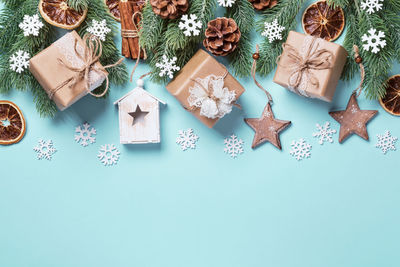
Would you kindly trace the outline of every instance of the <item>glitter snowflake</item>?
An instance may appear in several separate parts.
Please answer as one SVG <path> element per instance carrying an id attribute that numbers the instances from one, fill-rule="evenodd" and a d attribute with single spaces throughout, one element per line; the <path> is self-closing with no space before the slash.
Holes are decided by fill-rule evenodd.
<path id="1" fill-rule="evenodd" d="M 365 34 L 362 37 L 362 41 L 368 43 L 364 44 L 363 43 L 363 47 L 366 51 L 370 51 L 371 47 L 372 48 L 371 52 L 376 54 L 377 53 L 380 51 L 380 47 L 383 48 L 386 46 L 386 40 L 382 39 L 385 38 L 385 33 L 381 31 L 378 32 L 378 34 L 376 34 L 376 29 L 372 28 L 369 30 L 368 31 L 369 35 Z"/>
<path id="2" fill-rule="evenodd" d="M 116 148 L 114 144 L 105 144 L 107 145 L 102 145 L 99 151 L 98 156 L 99 160 L 106 166 L 110 166 L 116 164 L 117 164 L 120 154 L 119 150 Z"/>
<path id="3" fill-rule="evenodd" d="M 29 67 L 29 61 L 30 57 L 29 53 L 26 52 L 21 50 L 19 50 L 11 56 L 9 60 L 10 62 L 10 69 L 18 73 L 22 73 L 23 71 Z"/>
<path id="4" fill-rule="evenodd" d="M 44 159 L 50 160 L 52 159 L 52 155 L 57 151 L 54 146 L 52 140 L 45 141 L 41 139 L 40 138 L 38 145 L 32 149 L 36 152 L 37 152 L 37 157 L 39 160 Z"/>
<path id="5" fill-rule="evenodd" d="M 377 11 L 381 10 L 383 6 L 384 5 L 380 2 L 383 2 L 383 0 L 365 0 L 361 2 L 361 8 L 367 12 L 369 14 L 375 13 Z"/>
<path id="6" fill-rule="evenodd" d="M 395 144 L 398 139 L 397 137 L 393 137 L 389 131 L 387 131 L 383 134 L 379 135 L 379 134 L 377 135 L 378 139 L 378 143 L 376 144 L 376 148 L 380 148 L 385 155 L 389 150 L 395 151 L 396 149 Z"/>
<path id="7" fill-rule="evenodd" d="M 38 15 L 36 14 L 32 16 L 26 15 L 24 16 L 23 21 L 19 24 L 19 28 L 23 30 L 24 34 L 24 36 L 28 36 L 30 35 L 37 36 L 39 35 L 39 31 L 44 25 L 40 20 Z"/>
<path id="8" fill-rule="evenodd" d="M 319 139 L 319 144 L 323 146 L 324 142 L 328 142 L 333 143 L 333 140 L 332 135 L 336 133 L 336 130 L 330 128 L 330 123 L 326 121 L 324 127 L 317 123 L 316 125 L 318 132 L 313 133 L 313 137 L 318 137 Z"/>
<path id="9" fill-rule="evenodd" d="M 265 27 L 265 29 L 263 33 L 262 31 L 262 36 L 268 37 L 270 43 L 271 43 L 275 40 L 282 40 L 282 31 L 285 30 L 285 27 L 279 25 L 277 19 L 275 19 L 270 23 L 266 22 L 264 23 Z"/>
<path id="10" fill-rule="evenodd" d="M 177 58 L 175 57 L 171 58 L 173 59 L 168 59 L 166 55 L 163 55 L 162 58 L 162 62 L 160 63 L 156 63 L 156 67 L 160 69 L 160 71 L 159 76 L 162 77 L 166 75 L 171 79 L 173 78 L 173 73 L 180 70 L 180 67 L 175 65 Z"/>
<path id="11" fill-rule="evenodd" d="M 292 141 L 291 148 L 292 146 L 292 150 L 290 151 L 290 155 L 291 155 L 297 159 L 299 161 L 303 159 L 308 158 L 311 156 L 311 152 L 312 146 L 305 141 L 305 140 L 301 138 L 297 141 Z"/>
<path id="12" fill-rule="evenodd" d="M 182 30 L 184 30 L 184 35 L 187 36 L 197 36 L 200 34 L 200 30 L 202 26 L 202 24 L 201 22 L 197 20 L 197 16 L 194 14 L 190 14 L 190 18 L 189 16 L 185 14 L 186 15 L 182 15 L 181 20 L 179 23 L 179 28 Z"/>
<path id="13" fill-rule="evenodd" d="M 243 153 L 244 151 L 243 147 L 244 141 L 241 139 L 237 139 L 239 138 L 235 135 L 232 135 L 230 138 L 226 138 L 224 141 L 225 146 L 224 151 L 225 153 L 229 154 L 232 158 L 236 158 L 238 155 Z"/>
<path id="14" fill-rule="evenodd" d="M 233 5 L 234 3 L 235 5 L 236 0 L 218 0 L 218 2 L 219 6 L 226 7 L 232 7 Z"/>
<path id="15" fill-rule="evenodd" d="M 197 142 L 199 138 L 196 134 L 195 136 L 193 129 L 188 129 L 186 130 L 179 130 L 177 140 L 176 138 L 176 143 L 182 147 L 180 148 L 184 151 L 185 151 L 189 148 L 191 149 L 195 149 L 196 147 L 196 142 Z"/>
<path id="16" fill-rule="evenodd" d="M 106 35 L 111 32 L 111 29 L 107 27 L 106 19 L 99 22 L 93 18 L 91 26 L 87 29 L 87 33 L 88 32 L 99 38 L 101 41 L 105 41 L 106 39 Z"/>
<path id="17" fill-rule="evenodd" d="M 85 123 L 81 126 L 76 127 L 75 132 L 76 132 L 75 137 L 75 141 L 85 147 L 91 144 L 95 143 L 96 139 L 97 138 L 93 135 L 96 135 L 96 129 L 93 127 L 88 123 Z"/>

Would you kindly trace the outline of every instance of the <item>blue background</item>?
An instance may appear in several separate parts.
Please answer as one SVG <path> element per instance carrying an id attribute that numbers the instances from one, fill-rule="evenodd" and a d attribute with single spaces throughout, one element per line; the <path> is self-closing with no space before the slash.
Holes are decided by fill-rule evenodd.
<path id="1" fill-rule="evenodd" d="M 27 134 L 19 144 L 0 147 L 0 266 L 9 267 L 87 266 L 194 267 L 263 267 L 267 266 L 286 267 L 340 267 L 400 266 L 399 250 L 400 227 L 399 196 L 400 184 L 398 170 L 400 151 L 389 151 L 386 156 L 374 146 L 377 140 L 376 135 L 390 129 L 393 136 L 400 136 L 399 119 L 388 114 L 376 102 L 360 97 L 359 104 L 362 109 L 379 109 L 379 114 L 368 126 L 370 143 L 354 135 L 340 146 L 337 141 L 338 134 L 334 135 L 335 142 L 322 145 L 311 134 L 316 131 L 315 124 L 330 121 L 333 128 L 339 130 L 338 124 L 328 115 L 328 111 L 345 108 L 349 97 L 359 80 L 348 83 L 340 82 L 333 103 L 328 103 L 299 97 L 272 83 L 272 76 L 258 79 L 272 94 L 275 101 L 274 112 L 278 118 L 292 120 L 292 126 L 281 135 L 282 151 L 277 150 L 270 144 L 266 144 L 253 151 L 250 147 L 254 133 L 243 121 L 243 117 L 258 117 L 264 108 L 266 97 L 250 79 L 239 79 L 247 90 L 240 100 L 244 111 L 236 110 L 219 122 L 215 129 L 208 129 L 180 106 L 164 87 L 146 80 L 145 86 L 148 91 L 166 101 L 168 105 L 161 110 L 162 143 L 158 145 L 119 145 L 118 109 L 111 103 L 135 87 L 132 83 L 120 88 L 113 87 L 108 100 L 99 100 L 87 96 L 54 119 L 43 119 L 38 116 L 30 93 L 13 91 L 0 97 L 14 102 L 21 107 L 27 121 Z M 86 121 L 90 122 L 98 131 L 96 143 L 85 148 L 74 142 L 74 128 Z M 122 153 L 117 166 L 104 167 L 96 157 L 101 144 L 115 143 Z M 223 140 L 233 132 L 245 141 L 245 152 L 235 160 L 223 152 Z M 303 137 L 313 146 L 311 158 L 299 162 L 289 155 L 291 141 Z M 175 142 L 178 130 L 192 128 L 200 138 L 196 149 L 183 152 Z M 39 138 L 52 139 L 58 151 L 51 161 L 37 159 L 33 149 Z M 136 73 L 135 78 L 148 71 L 146 64 L 141 64 Z M 396 65 L 390 74 L 400 73 L 400 66 Z"/>

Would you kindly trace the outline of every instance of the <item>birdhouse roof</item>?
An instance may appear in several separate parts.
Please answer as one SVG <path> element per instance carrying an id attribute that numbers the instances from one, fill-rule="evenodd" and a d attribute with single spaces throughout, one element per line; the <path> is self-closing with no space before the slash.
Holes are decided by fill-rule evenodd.
<path id="1" fill-rule="evenodd" d="M 132 90 L 123 96 L 119 99 L 114 102 L 114 106 L 115 105 L 122 101 L 127 97 L 134 93 L 135 92 L 140 90 L 147 94 L 147 95 L 151 97 L 160 103 L 164 105 L 166 105 L 166 103 L 158 98 L 154 96 L 142 88 L 138 87 L 136 87 L 136 88 Z"/>

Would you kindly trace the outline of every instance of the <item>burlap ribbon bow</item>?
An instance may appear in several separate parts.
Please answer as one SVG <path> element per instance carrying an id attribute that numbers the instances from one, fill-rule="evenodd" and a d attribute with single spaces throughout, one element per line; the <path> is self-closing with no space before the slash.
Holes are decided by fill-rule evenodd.
<path id="1" fill-rule="evenodd" d="M 325 49 L 319 49 L 319 39 L 311 36 L 307 36 L 304 41 L 302 48 L 299 50 L 287 43 L 282 44 L 285 55 L 289 60 L 286 60 L 284 64 L 280 64 L 280 55 L 277 60 L 282 67 L 291 69 L 288 83 L 289 89 L 298 94 L 309 97 L 306 92 L 307 86 L 312 86 L 315 88 L 319 88 L 319 80 L 311 70 L 321 70 L 330 69 L 332 66 L 332 59 L 334 56 L 332 52 Z"/>
<path id="2" fill-rule="evenodd" d="M 68 84 L 69 84 L 69 88 L 73 88 L 79 81 L 84 81 L 86 91 L 90 94 L 96 97 L 100 97 L 104 96 L 107 92 L 109 87 L 109 83 L 108 74 L 106 69 L 114 67 L 122 63 L 125 58 L 122 58 L 114 64 L 103 66 L 99 65 L 95 66 L 95 64 L 99 61 L 102 54 L 102 45 L 101 41 L 97 37 L 90 34 L 85 34 L 83 38 L 84 46 L 84 50 L 82 54 L 78 50 L 78 41 L 79 40 L 75 39 L 74 46 L 74 51 L 76 55 L 83 63 L 81 67 L 75 67 L 66 62 L 60 58 L 58 58 L 58 62 L 70 70 L 76 73 L 73 77 L 71 77 L 58 86 L 53 90 L 49 94 L 50 99 L 53 99 L 54 94 L 59 90 Z M 104 91 L 100 94 L 95 94 L 91 92 L 90 87 L 90 72 L 93 70 L 104 73 L 105 78 L 106 82 L 106 86 Z"/>

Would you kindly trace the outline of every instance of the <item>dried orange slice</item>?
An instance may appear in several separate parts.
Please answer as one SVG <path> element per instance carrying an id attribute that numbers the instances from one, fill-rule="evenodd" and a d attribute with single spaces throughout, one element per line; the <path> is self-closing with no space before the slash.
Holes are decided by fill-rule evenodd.
<path id="1" fill-rule="evenodd" d="M 8 145 L 13 144 L 18 142 L 22 139 L 25 134 L 26 128 L 25 120 L 23 115 L 21 111 L 17 105 L 9 101 L 4 100 L 0 100 L 0 145 Z"/>
<path id="2" fill-rule="evenodd" d="M 145 0 L 103 0 L 108 9 L 110 14 L 115 20 L 119 21 L 121 20 L 121 16 L 119 8 L 119 2 L 135 2 L 134 5 L 141 6 L 143 6 L 145 2 Z"/>
<path id="3" fill-rule="evenodd" d="M 334 41 L 340 36 L 344 29 L 345 25 L 345 17 L 343 9 L 339 7 L 335 8 L 331 7 L 324 1 L 319 1 L 312 4 L 305 10 L 303 14 L 302 21 L 303 29 L 306 34 L 325 39 L 325 40 L 330 41 Z"/>
<path id="4" fill-rule="evenodd" d="M 119 4 L 120 0 L 104 0 L 104 2 L 108 9 L 111 15 L 115 20 L 120 21 L 120 15 Z"/>
<path id="5" fill-rule="evenodd" d="M 72 30 L 80 26 L 81 23 L 85 20 L 87 13 L 87 9 L 82 11 L 78 11 L 69 7 L 66 0 L 39 0 L 39 9 L 40 13 L 44 20 L 50 24 L 63 29 Z"/>
<path id="6" fill-rule="evenodd" d="M 400 75 L 395 75 L 391 77 L 390 77 L 387 82 L 386 95 L 382 98 L 380 99 L 380 103 L 383 108 L 389 113 L 396 116 L 400 116 Z"/>

